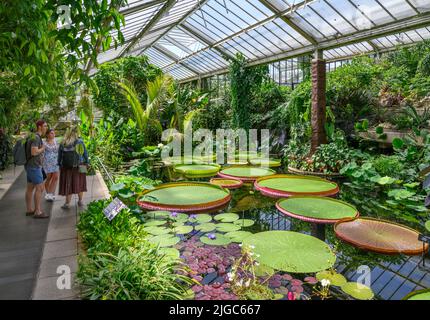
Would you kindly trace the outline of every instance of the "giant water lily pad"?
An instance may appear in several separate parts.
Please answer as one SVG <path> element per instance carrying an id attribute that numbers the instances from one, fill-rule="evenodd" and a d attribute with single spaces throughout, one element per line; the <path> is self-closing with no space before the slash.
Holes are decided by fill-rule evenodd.
<path id="1" fill-rule="evenodd" d="M 214 220 L 227 223 L 232 222 L 233 222 L 239 219 L 239 215 L 238 215 L 235 213 L 222 213 L 224 214 L 219 214 L 214 217 Z"/>
<path id="2" fill-rule="evenodd" d="M 160 235 L 167 234 L 171 231 L 167 228 L 163 227 L 149 226 L 151 227 L 145 227 L 144 230 L 148 233 L 154 235 Z"/>
<path id="3" fill-rule="evenodd" d="M 254 252 L 260 256 L 256 259 L 261 263 L 280 271 L 299 273 L 313 273 L 331 268 L 336 261 L 336 257 L 327 244 L 320 240 L 314 237 L 296 232 L 286 231 L 268 231 L 257 233 L 244 239 L 243 244 L 255 246 Z"/>
<path id="4" fill-rule="evenodd" d="M 180 238 L 178 237 L 176 237 L 170 234 L 162 234 L 164 235 L 160 235 L 149 238 L 149 241 L 157 245 L 162 248 L 165 247 L 170 247 L 180 242 Z"/>
<path id="5" fill-rule="evenodd" d="M 249 227 L 255 224 L 255 221 L 250 219 L 240 219 L 233 222 L 236 225 L 243 227 Z"/>
<path id="6" fill-rule="evenodd" d="M 213 223 L 206 223 L 202 224 L 195 226 L 195 229 L 202 232 L 208 232 L 212 231 L 216 229 L 216 225 Z"/>
<path id="7" fill-rule="evenodd" d="M 423 243 L 418 240 L 419 233 L 411 228 L 388 221 L 380 220 L 366 217 L 348 221 L 341 221 L 335 224 L 335 230 L 336 236 L 344 241 L 362 249 L 379 253 L 388 254 L 395 254 L 418 255 L 428 250 L 428 243 L 423 248 Z"/>
<path id="8" fill-rule="evenodd" d="M 402 299 L 403 300 L 430 300 L 430 289 L 422 289 L 424 290 L 419 290 L 412 292 Z"/>
<path id="9" fill-rule="evenodd" d="M 225 236 L 229 238 L 234 242 L 238 243 L 242 243 L 245 238 L 251 235 L 252 235 L 252 233 L 247 231 L 233 231 L 225 234 Z"/>
<path id="10" fill-rule="evenodd" d="M 316 279 L 320 281 L 324 279 L 329 280 L 331 285 L 337 286 L 341 286 L 347 283 L 347 279 L 342 275 L 336 272 L 328 271 L 321 271 L 316 274 Z"/>
<path id="11" fill-rule="evenodd" d="M 342 291 L 356 299 L 361 300 L 369 300 L 373 299 L 374 295 L 372 289 L 362 284 L 355 282 L 348 282 L 341 286 Z"/>
<path id="12" fill-rule="evenodd" d="M 218 246 L 222 246 L 230 244 L 232 242 L 231 239 L 223 235 L 218 233 L 214 233 L 213 236 L 213 238 L 210 238 L 209 235 L 205 235 L 200 238 L 200 241 L 205 244 Z"/>
<path id="13" fill-rule="evenodd" d="M 255 183 L 255 188 L 260 191 L 263 195 L 276 198 L 283 198 L 293 196 L 305 195 L 324 196 L 331 196 L 338 193 L 339 189 L 336 183 L 323 179 L 312 177 L 304 176 L 277 174 L 272 176 L 259 178 Z"/>
<path id="14" fill-rule="evenodd" d="M 208 214 L 199 214 L 197 215 L 193 215 L 193 217 L 190 216 L 188 220 L 191 222 L 195 223 L 196 222 L 201 224 L 203 223 L 207 223 L 211 221 L 212 221 L 212 216 Z"/>
<path id="15" fill-rule="evenodd" d="M 223 178 L 228 178 L 237 179 L 246 182 L 253 182 L 258 178 L 273 175 L 277 172 L 270 169 L 266 168 L 247 166 L 235 166 L 224 169 L 217 174 Z"/>
<path id="16" fill-rule="evenodd" d="M 222 232 L 231 232 L 240 230 L 241 228 L 240 226 L 230 223 L 218 223 L 220 224 L 216 224 L 216 227 L 217 231 Z"/>
<path id="17" fill-rule="evenodd" d="M 194 228 L 192 226 L 184 225 L 176 227 L 173 229 L 175 234 L 181 234 L 179 235 L 187 234 L 192 232 Z"/>
<path id="18" fill-rule="evenodd" d="M 179 164 L 181 165 L 176 165 L 174 168 L 175 171 L 182 174 L 186 177 L 190 178 L 199 177 L 210 177 L 216 175 L 220 169 L 220 166 L 217 164 Z"/>
<path id="19" fill-rule="evenodd" d="M 206 213 L 218 210 L 223 208 L 229 203 L 231 196 L 228 190 L 208 183 L 196 182 L 176 182 L 174 183 L 168 183 L 160 185 L 153 189 L 144 191 L 138 200 L 139 206 L 146 210 L 166 210 L 176 212 L 181 212 Z"/>
<path id="20" fill-rule="evenodd" d="M 270 158 L 271 159 L 263 158 L 252 158 L 254 159 L 250 159 L 250 164 L 253 165 L 257 166 L 268 167 L 272 168 L 279 167 L 282 165 L 282 161 L 278 159 L 274 159 Z"/>
<path id="21" fill-rule="evenodd" d="M 239 180 L 235 179 L 230 179 L 216 178 L 212 178 L 209 183 L 220 186 L 224 188 L 231 189 L 235 189 L 240 188 L 243 184 L 243 182 Z"/>
<path id="22" fill-rule="evenodd" d="M 356 218 L 359 214 L 357 209 L 353 206 L 345 202 L 327 197 L 307 196 L 297 196 L 279 200 L 276 205 L 279 211 L 288 216 L 301 220 L 316 223 L 335 223 L 342 219 L 351 219 Z"/>

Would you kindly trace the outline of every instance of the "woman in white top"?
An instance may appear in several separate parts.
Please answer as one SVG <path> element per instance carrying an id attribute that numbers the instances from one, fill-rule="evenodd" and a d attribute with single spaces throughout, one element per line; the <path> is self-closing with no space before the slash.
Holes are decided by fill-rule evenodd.
<path id="1" fill-rule="evenodd" d="M 56 141 L 55 136 L 55 131 L 52 129 L 48 129 L 46 136 L 46 141 L 44 141 L 45 146 L 45 150 L 43 168 L 47 176 L 45 183 L 45 188 L 46 192 L 45 199 L 48 201 L 55 201 L 55 192 L 59 178 L 58 153 L 59 146 Z"/>

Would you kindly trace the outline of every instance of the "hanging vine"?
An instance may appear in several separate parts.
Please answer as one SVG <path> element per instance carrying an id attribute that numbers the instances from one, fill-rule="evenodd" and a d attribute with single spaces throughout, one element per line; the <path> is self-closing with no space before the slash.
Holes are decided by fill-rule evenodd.
<path id="1" fill-rule="evenodd" d="M 250 130 L 251 122 L 250 118 L 252 107 L 252 97 L 254 89 L 259 87 L 268 73 L 268 66 L 252 67 L 247 66 L 246 58 L 240 52 L 230 64 L 231 108 L 233 113 L 232 122 L 232 128 L 242 128 L 246 130 Z"/>

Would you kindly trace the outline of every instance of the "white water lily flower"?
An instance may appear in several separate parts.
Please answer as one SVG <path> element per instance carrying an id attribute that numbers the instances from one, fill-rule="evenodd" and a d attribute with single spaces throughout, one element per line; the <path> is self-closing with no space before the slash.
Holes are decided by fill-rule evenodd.
<path id="1" fill-rule="evenodd" d="M 329 286 L 330 285 L 330 281 L 327 279 L 322 279 L 321 282 L 322 286 L 325 287 Z"/>
<path id="2" fill-rule="evenodd" d="M 160 143 L 159 145 L 158 143 L 158 148 L 163 148 L 164 146 L 164 144 Z"/>

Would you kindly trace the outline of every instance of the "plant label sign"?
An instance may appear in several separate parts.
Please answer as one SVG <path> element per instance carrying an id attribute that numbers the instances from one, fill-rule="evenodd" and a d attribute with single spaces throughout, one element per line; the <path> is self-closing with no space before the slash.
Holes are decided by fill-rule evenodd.
<path id="1" fill-rule="evenodd" d="M 124 209 L 128 208 L 120 199 L 116 198 L 103 210 L 104 215 L 108 218 L 109 221 L 112 221 L 118 214 L 122 209 Z"/>

